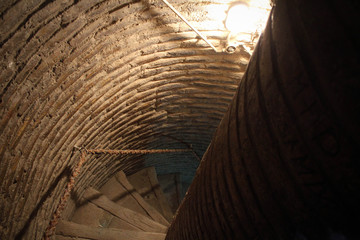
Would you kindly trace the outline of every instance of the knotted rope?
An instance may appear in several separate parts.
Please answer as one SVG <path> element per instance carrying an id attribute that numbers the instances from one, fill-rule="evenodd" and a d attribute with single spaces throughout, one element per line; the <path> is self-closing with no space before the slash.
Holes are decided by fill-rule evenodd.
<path id="1" fill-rule="evenodd" d="M 86 160 L 86 151 L 82 150 L 80 160 L 77 165 L 74 169 L 71 176 L 70 175 L 69 181 L 66 186 L 65 191 L 63 195 L 60 199 L 60 201 L 55 211 L 47 229 L 46 228 L 44 239 L 46 240 L 50 240 L 50 237 L 54 234 L 55 230 L 56 227 L 61 216 L 62 211 L 63 211 L 68 200 L 70 196 L 71 192 L 75 185 L 75 180 L 78 175 L 79 175 L 82 166 Z"/>
<path id="2" fill-rule="evenodd" d="M 82 147 L 80 148 L 75 146 L 74 149 L 81 151 L 81 156 L 79 162 L 73 170 L 65 189 L 65 191 L 63 195 L 60 199 L 59 203 L 47 228 L 44 235 L 44 240 L 50 240 L 53 235 L 54 235 L 56 227 L 58 223 L 62 213 L 71 195 L 71 193 L 75 185 L 75 181 L 78 175 L 80 174 L 82 166 L 85 163 L 87 154 L 104 154 L 117 155 L 140 154 L 152 154 L 167 153 L 190 152 L 194 151 L 191 149 L 159 149 L 143 150 L 139 149 L 135 150 L 129 149 L 131 150 L 119 150 L 97 149 L 87 149 Z"/>
<path id="3" fill-rule="evenodd" d="M 116 150 L 96 149 L 88 149 L 86 150 L 88 153 L 95 154 L 99 154 L 99 153 L 115 155 L 137 154 L 149 154 L 168 153 L 186 152 L 190 152 L 193 150 L 191 149 L 162 149 L 142 150 Z"/>

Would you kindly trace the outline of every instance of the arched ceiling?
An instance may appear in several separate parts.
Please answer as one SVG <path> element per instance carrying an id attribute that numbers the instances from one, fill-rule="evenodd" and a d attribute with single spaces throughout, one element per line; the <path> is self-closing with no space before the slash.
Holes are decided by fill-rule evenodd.
<path id="1" fill-rule="evenodd" d="M 27 229 L 33 229 L 29 234 L 36 239 L 40 236 L 61 193 L 66 180 L 61 174 L 78 161 L 79 152 L 72 153 L 74 146 L 83 146 L 87 148 L 126 149 L 185 148 L 191 145 L 200 158 L 211 140 L 212 135 L 227 107 L 245 70 L 250 54 L 241 48 L 234 54 L 215 52 L 167 7 L 160 1 L 114 0 L 5 0 L 0 2 L 0 54 L 1 58 L 0 85 L 0 101 L 1 166 L 0 170 L 1 192 L 2 231 L 12 237 Z M 225 46 L 228 33 L 224 27 L 224 23 L 211 11 L 215 9 L 224 17 L 231 0 L 175 0 L 170 2 L 221 51 Z M 144 156 L 114 156 L 100 155 L 88 160 L 78 181 L 79 186 L 100 185 L 120 168 L 130 170 L 144 166 Z M 184 172 L 194 171 L 199 160 L 193 155 L 169 154 L 164 157 L 149 158 L 150 164 L 174 164 Z M 29 216 L 35 217 L 33 222 L 29 220 Z"/>

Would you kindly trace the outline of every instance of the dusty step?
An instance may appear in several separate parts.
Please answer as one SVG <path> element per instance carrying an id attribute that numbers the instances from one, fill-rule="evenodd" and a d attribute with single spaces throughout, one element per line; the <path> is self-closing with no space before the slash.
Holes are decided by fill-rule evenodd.
<path id="1" fill-rule="evenodd" d="M 175 213 L 180 204 L 182 197 L 181 198 L 182 187 L 180 181 L 180 175 L 177 173 L 173 173 L 171 174 L 157 175 L 158 180 L 165 197 L 166 197 L 167 201 L 168 202 L 173 213 Z"/>
<path id="2" fill-rule="evenodd" d="M 155 221 L 169 227 L 169 222 L 165 219 L 163 215 L 159 213 L 156 209 L 144 200 L 141 196 L 129 182 L 126 177 L 123 171 L 120 171 L 105 184 L 104 184 L 100 190 L 100 192 L 107 196 L 111 200 L 122 206 L 132 210 L 149 217 Z"/>
<path id="3" fill-rule="evenodd" d="M 90 240 L 89 238 L 75 237 L 71 236 L 55 235 L 55 240 Z"/>
<path id="4" fill-rule="evenodd" d="M 139 230 L 139 228 L 119 218 L 99 207 L 93 203 L 86 200 L 86 199 L 82 199 L 79 205 L 75 211 L 73 217 L 72 215 L 71 221 L 80 224 L 82 224 L 94 227 L 115 227 L 120 229 L 131 230 Z"/>
<path id="5" fill-rule="evenodd" d="M 60 221 L 56 229 L 56 240 L 81 239 L 104 240 L 122 240 L 126 239 L 137 240 L 161 240 L 165 239 L 166 234 L 161 233 L 134 231 L 123 230 L 111 228 L 96 228 L 84 225 L 66 221 Z"/>
<path id="6" fill-rule="evenodd" d="M 157 210 L 171 223 L 173 217 L 173 213 L 170 206 L 165 197 L 163 191 L 162 191 L 157 178 L 156 172 L 154 167 L 149 167 L 127 177 L 129 181 L 145 200 L 149 204 Z"/>
<path id="7" fill-rule="evenodd" d="M 167 227 L 145 216 L 127 208 L 121 206 L 112 201 L 98 191 L 92 188 L 88 188 L 85 192 L 81 201 L 82 205 L 75 212 L 72 218 L 72 222 L 86 225 L 94 227 L 115 228 L 126 230 L 131 230 L 166 233 Z"/>

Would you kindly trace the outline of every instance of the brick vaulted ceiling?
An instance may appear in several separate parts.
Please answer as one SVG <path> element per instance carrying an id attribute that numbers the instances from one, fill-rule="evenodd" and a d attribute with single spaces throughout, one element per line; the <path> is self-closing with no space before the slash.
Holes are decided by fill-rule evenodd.
<path id="1" fill-rule="evenodd" d="M 73 150 L 74 146 L 83 146 L 88 148 L 123 149 L 185 148 L 191 146 L 200 158 L 211 140 L 212 135 L 225 111 L 246 68 L 250 55 L 243 49 L 233 54 L 216 53 L 160 1 L 136 0 L 1 0 L 0 5 L 0 117 L 0 156 L 1 202 L 0 207 L 1 223 L 0 232 L 12 238 L 21 232 L 27 231 L 29 239 L 38 239 L 46 227 L 66 183 L 66 172 L 77 163 L 80 153 Z M 223 22 L 210 13 L 210 9 L 223 9 L 223 14 L 231 0 L 175 0 L 171 3 L 212 42 L 218 50 L 223 49 L 227 35 Z M 144 166 L 146 157 L 137 155 L 121 156 L 98 155 L 90 158 L 86 163 L 77 183 L 78 191 L 90 185 L 99 187 L 115 172 L 121 168 L 129 172 Z M 194 155 L 174 154 L 151 157 L 151 164 L 175 166 L 184 172 L 194 171 L 198 162 Z M 196 162 L 189 165 L 189 159 Z"/>

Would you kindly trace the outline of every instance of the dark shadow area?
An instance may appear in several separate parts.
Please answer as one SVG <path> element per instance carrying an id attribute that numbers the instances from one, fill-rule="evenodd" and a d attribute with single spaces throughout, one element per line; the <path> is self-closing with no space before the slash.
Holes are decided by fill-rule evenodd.
<path id="1" fill-rule="evenodd" d="M 104 195 L 101 193 L 94 195 L 90 198 L 79 197 L 79 196 L 77 193 L 73 192 L 72 195 L 73 200 L 75 200 L 76 209 L 86 204 L 92 200 L 94 200 Z M 133 195 L 130 193 L 136 192 L 135 188 L 134 190 L 130 191 L 128 191 L 128 193 L 121 194 L 117 196 L 115 198 L 109 199 L 114 202 L 115 202 L 120 200 L 124 198 L 128 195 Z"/>
<path id="2" fill-rule="evenodd" d="M 161 133 L 160 135 L 168 138 L 178 142 L 186 146 L 186 148 L 191 149 L 191 152 L 196 159 L 200 162 L 201 160 L 201 158 L 198 153 L 194 150 L 192 145 L 184 141 L 173 136 L 167 135 L 168 134 L 163 134 Z"/>
<path id="3" fill-rule="evenodd" d="M 45 201 L 49 198 L 57 186 L 60 181 L 65 177 L 69 180 L 71 173 L 71 169 L 68 165 L 52 183 L 39 202 L 31 213 L 29 217 L 24 226 L 15 237 L 15 240 L 21 240 L 26 233 L 32 221 L 36 217 L 38 212 L 43 205 Z"/>
<path id="4" fill-rule="evenodd" d="M 74 200 L 76 208 L 78 208 L 86 204 L 92 200 L 98 199 L 98 198 L 102 196 L 102 194 L 101 193 L 93 195 L 91 198 L 88 198 L 80 197 L 78 193 L 74 191 L 71 194 L 71 198 Z"/>
<path id="5" fill-rule="evenodd" d="M 94 200 L 104 195 L 101 193 L 94 195 L 90 198 L 87 198 L 81 197 L 75 192 L 74 192 L 71 194 L 73 199 L 75 202 L 76 208 L 78 208 L 86 204 L 92 200 Z M 124 193 L 119 195 L 115 197 L 110 199 L 111 201 L 116 202 L 124 198 L 129 195 L 133 197 L 132 194 L 133 193 L 137 192 L 136 191 L 135 189 L 130 190 L 132 191 L 127 190 L 127 193 Z M 145 192 L 141 194 L 139 193 L 140 196 L 144 198 L 147 194 L 154 192 L 154 190 L 160 188 L 160 185 L 158 184 L 150 189 L 150 190 Z"/>
<path id="6" fill-rule="evenodd" d="M 134 199 L 133 193 L 137 192 L 136 191 L 135 189 L 131 189 L 130 191 L 124 187 L 126 189 L 127 193 L 124 193 L 117 196 L 111 199 L 110 200 L 114 202 L 116 202 L 124 198 L 129 195 L 133 197 Z"/>
<path id="7" fill-rule="evenodd" d="M 151 186 L 153 187 L 149 190 L 140 194 L 140 193 L 138 194 L 142 195 L 140 196 L 144 198 L 147 194 L 152 193 L 154 193 L 156 197 L 155 189 L 156 190 L 160 188 L 160 185 L 158 184 L 154 185 L 156 186 Z"/>

